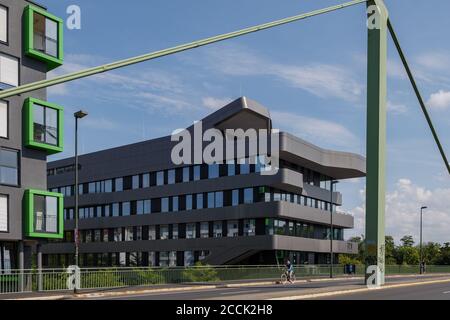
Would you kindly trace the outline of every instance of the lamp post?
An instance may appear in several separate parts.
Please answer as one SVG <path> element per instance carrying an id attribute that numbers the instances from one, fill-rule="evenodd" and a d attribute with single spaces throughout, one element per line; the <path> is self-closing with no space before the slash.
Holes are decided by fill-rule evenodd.
<path id="1" fill-rule="evenodd" d="M 423 238 L 423 210 L 428 209 L 426 206 L 422 206 L 424 207 L 421 207 L 420 216 L 420 274 L 422 274 L 424 273 L 424 269 L 423 252 L 423 246 L 422 242 Z"/>
<path id="2" fill-rule="evenodd" d="M 74 114 L 75 122 L 75 191 L 74 189 L 75 195 L 75 229 L 74 233 L 75 247 L 75 265 L 79 267 L 79 227 L 78 200 L 79 196 L 78 177 L 79 166 L 78 161 L 78 120 L 87 117 L 88 113 L 80 110 Z"/>
<path id="3" fill-rule="evenodd" d="M 330 278 L 333 278 L 334 255 L 333 248 L 334 228 L 333 230 L 333 201 L 334 189 L 334 185 L 339 183 L 339 181 L 331 180 L 330 193 L 331 193 L 330 210 Z"/>

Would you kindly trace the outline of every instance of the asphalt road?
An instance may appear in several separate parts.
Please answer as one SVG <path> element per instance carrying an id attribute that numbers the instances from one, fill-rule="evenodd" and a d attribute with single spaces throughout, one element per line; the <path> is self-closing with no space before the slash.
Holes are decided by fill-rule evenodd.
<path id="1" fill-rule="evenodd" d="M 353 289 L 361 289 L 366 288 L 361 280 L 339 280 L 335 281 L 325 281 L 317 282 L 299 283 L 292 285 L 274 285 L 233 288 L 221 288 L 213 289 L 193 290 L 185 292 L 177 292 L 157 293 L 130 295 L 113 297 L 95 298 L 95 300 L 262 300 L 274 298 L 284 298 L 313 293 L 319 293 L 333 291 Z M 327 299 L 349 299 L 353 300 L 362 299 L 450 299 L 450 282 L 442 284 L 425 285 L 402 288 L 379 290 L 354 294 L 349 294 L 327 297 Z M 388 278 L 386 283 L 391 284 L 403 282 L 414 282 L 418 280 L 433 280 L 438 279 L 435 277 L 406 277 Z"/>

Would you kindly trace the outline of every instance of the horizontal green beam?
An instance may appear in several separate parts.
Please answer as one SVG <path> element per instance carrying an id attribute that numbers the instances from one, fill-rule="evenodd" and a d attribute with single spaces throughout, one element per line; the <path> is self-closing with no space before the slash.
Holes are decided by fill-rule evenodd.
<path id="1" fill-rule="evenodd" d="M 251 27 L 233 32 L 220 35 L 189 43 L 139 56 L 88 69 L 81 71 L 68 74 L 50 79 L 27 84 L 0 92 L 0 99 L 2 99 L 32 91 L 49 87 L 90 76 L 139 63 L 185 51 L 210 44 L 260 31 L 290 23 L 311 17 L 341 9 L 366 2 L 368 0 L 354 0 L 345 3 L 286 18 L 279 20 Z"/>
<path id="2" fill-rule="evenodd" d="M 391 22 L 388 19 L 388 28 L 393 40 L 398 52 L 403 64 L 418 100 L 424 114 L 433 136 L 449 174 L 450 174 L 450 165 L 447 158 L 443 147 L 441 143 L 430 116 L 416 82 L 413 75 L 406 58 L 401 47 L 398 39 Z"/>

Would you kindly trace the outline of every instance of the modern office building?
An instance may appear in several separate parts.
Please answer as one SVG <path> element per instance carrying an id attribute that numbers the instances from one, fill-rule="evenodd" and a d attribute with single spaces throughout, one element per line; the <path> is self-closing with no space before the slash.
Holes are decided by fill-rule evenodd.
<path id="1" fill-rule="evenodd" d="M 0 271 L 13 269 L 30 267 L 31 255 L 40 239 L 59 238 L 63 236 L 63 221 L 62 217 L 63 201 L 62 195 L 47 192 L 47 155 L 63 151 L 63 109 L 59 106 L 46 101 L 46 89 L 12 97 L 0 101 Z M 63 24 L 62 20 L 48 13 L 45 8 L 31 1 L 19 0 L 0 0 L 0 91 L 36 81 L 45 79 L 48 71 L 61 65 L 63 61 Z"/>
<path id="2" fill-rule="evenodd" d="M 264 166 L 259 162 L 252 164 L 248 161 L 229 161 L 224 164 L 212 164 L 174 165 L 171 156 L 175 144 L 169 136 L 80 156 L 79 216 L 80 266 L 182 266 L 191 265 L 198 261 L 214 265 L 231 264 L 281 264 L 288 255 L 297 264 L 322 264 L 330 262 L 330 203 L 340 207 L 343 197 L 337 192 L 331 194 L 330 185 L 332 180 L 365 176 L 365 159 L 359 155 L 322 149 L 288 133 L 279 133 L 279 171 L 274 175 L 261 175 Z M 44 266 L 53 267 L 73 264 L 74 249 L 74 158 L 48 163 L 48 191 L 65 194 L 64 208 L 65 226 L 64 239 L 51 241 L 42 247 Z M 272 121 L 268 110 L 250 99 L 241 98 L 202 119 L 203 132 L 214 127 L 224 133 L 228 129 L 272 129 Z M 340 253 L 357 253 L 357 245 L 344 240 L 344 230 L 354 227 L 353 216 L 334 211 L 334 250 L 337 260 Z M 250 139 L 244 139 L 246 143 L 246 156 L 251 157 Z M 193 126 L 186 130 L 191 133 L 196 132 Z"/>

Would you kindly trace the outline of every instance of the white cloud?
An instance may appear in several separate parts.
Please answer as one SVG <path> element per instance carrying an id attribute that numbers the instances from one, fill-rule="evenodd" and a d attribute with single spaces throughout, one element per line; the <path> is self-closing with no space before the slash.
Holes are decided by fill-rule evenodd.
<path id="1" fill-rule="evenodd" d="M 202 99 L 202 103 L 204 107 L 211 110 L 215 110 L 219 109 L 232 102 L 232 99 L 230 98 L 221 98 L 209 97 L 205 97 Z"/>
<path id="2" fill-rule="evenodd" d="M 117 123 L 103 117 L 99 118 L 88 117 L 84 120 L 83 120 L 81 125 L 84 126 L 98 130 L 111 130 L 113 131 L 119 129 L 121 126 Z"/>
<path id="3" fill-rule="evenodd" d="M 447 91 L 441 90 L 437 92 L 432 94 L 431 95 L 427 103 L 429 107 L 438 110 L 444 110 L 448 108 L 450 108 L 450 91 Z"/>
<path id="4" fill-rule="evenodd" d="M 419 64 L 424 67 L 429 69 L 433 69 L 441 71 L 444 69 L 450 70 L 450 57 L 448 53 L 438 52 L 429 52 L 421 55 L 416 59 Z"/>
<path id="5" fill-rule="evenodd" d="M 290 86 L 304 90 L 314 95 L 321 97 L 332 97 L 354 102 L 360 98 L 363 92 L 364 87 L 354 74 L 344 66 L 328 64 L 312 63 L 303 65 L 283 64 L 273 62 L 243 47 L 239 46 L 224 45 L 219 48 L 211 48 L 206 51 L 206 55 L 207 67 L 211 69 L 216 70 L 226 75 L 237 76 L 267 76 L 286 83 Z"/>
<path id="6" fill-rule="evenodd" d="M 438 188 L 430 190 L 415 184 L 410 179 L 400 179 L 395 185 L 395 189 L 386 195 L 386 235 L 392 235 L 397 242 L 405 235 L 412 235 L 417 242 L 419 238 L 420 209 L 423 205 L 428 207 L 424 214 L 424 242 L 432 241 L 441 243 L 450 241 L 450 210 L 448 206 L 448 199 L 450 199 L 450 188 Z M 361 190 L 362 205 L 354 208 L 351 212 L 355 218 L 355 230 L 348 232 L 348 236 L 353 235 L 365 234 L 365 215 L 364 190 Z"/>
<path id="7" fill-rule="evenodd" d="M 393 114 L 398 115 L 406 113 L 408 110 L 408 109 L 405 105 L 401 104 L 397 104 L 390 101 L 388 101 L 387 104 L 387 111 Z"/>
<path id="8" fill-rule="evenodd" d="M 333 122 L 310 117 L 302 116 L 287 112 L 272 112 L 271 115 L 274 122 L 274 127 L 285 130 L 306 140 L 323 145 L 325 145 L 355 149 L 359 147 L 361 142 L 350 130 L 339 124 Z"/>

